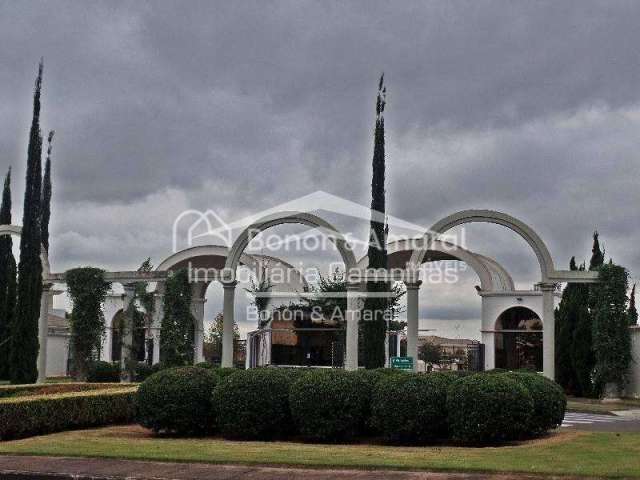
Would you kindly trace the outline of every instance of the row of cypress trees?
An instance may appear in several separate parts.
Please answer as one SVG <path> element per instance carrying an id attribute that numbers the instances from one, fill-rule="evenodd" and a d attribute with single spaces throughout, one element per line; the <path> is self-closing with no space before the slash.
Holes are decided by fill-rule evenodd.
<path id="1" fill-rule="evenodd" d="M 589 270 L 600 272 L 600 282 L 596 284 L 586 284 L 568 283 L 563 292 L 561 301 L 556 311 L 556 380 L 567 392 L 576 396 L 591 397 L 600 396 L 606 383 L 623 383 L 630 353 L 628 325 L 637 323 L 637 312 L 635 308 L 635 285 L 632 291 L 627 310 L 627 274 L 625 269 L 612 263 L 605 265 L 605 252 L 600 246 L 598 231 L 594 232 L 592 254 L 589 265 Z M 574 256 L 570 262 L 570 270 L 586 270 L 585 264 L 577 265 Z M 612 374 L 611 364 L 616 364 L 620 377 Z M 609 295 L 613 292 L 617 293 L 613 296 Z M 616 339 L 610 340 L 613 335 Z"/>
<path id="2" fill-rule="evenodd" d="M 37 359 L 39 350 L 38 333 L 38 321 L 40 313 L 40 299 L 42 291 L 42 275 L 41 252 L 43 247 L 48 251 L 49 239 L 50 202 L 52 193 L 51 170 L 51 148 L 53 137 L 53 131 L 49 133 L 44 178 L 42 172 L 42 145 L 43 141 L 40 125 L 41 95 L 43 72 L 43 61 L 39 65 L 34 91 L 33 112 L 27 155 L 27 164 L 19 263 L 17 267 L 12 252 L 13 242 L 10 236 L 0 236 L 0 377 L 10 379 L 12 383 L 34 383 L 37 379 Z M 11 169 L 5 179 L 2 200 L 0 207 L 0 224 L 11 224 Z"/>

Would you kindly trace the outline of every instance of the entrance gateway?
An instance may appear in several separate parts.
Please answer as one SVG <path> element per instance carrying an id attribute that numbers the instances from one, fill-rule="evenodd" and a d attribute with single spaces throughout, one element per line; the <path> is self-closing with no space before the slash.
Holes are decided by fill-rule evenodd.
<path id="1" fill-rule="evenodd" d="M 580 283 L 597 283 L 597 272 L 556 270 L 551 255 L 541 238 L 525 223 L 504 213 L 487 210 L 469 210 L 456 213 L 434 224 L 422 238 L 420 248 L 405 252 L 402 278 L 392 279 L 405 282 L 407 289 L 407 357 L 417 360 L 419 321 L 419 291 L 421 285 L 417 277 L 421 263 L 427 259 L 439 235 L 456 226 L 475 222 L 499 224 L 510 229 L 522 237 L 532 248 L 540 264 L 540 281 L 529 290 L 515 290 L 504 275 L 504 269 L 491 259 L 477 255 L 478 262 L 484 258 L 483 267 L 478 264 L 482 285 L 478 292 L 482 299 L 481 330 L 482 342 L 485 346 L 485 369 L 496 368 L 496 334 L 504 336 L 511 329 L 497 329 L 496 321 L 501 314 L 510 308 L 522 306 L 534 311 L 544 328 L 534 332 L 542 335 L 542 366 L 545 376 L 554 379 L 554 302 L 558 284 L 567 282 Z M 329 232 L 344 261 L 346 270 L 358 269 L 352 250 L 346 239 L 337 229 L 321 218 L 306 212 L 289 212 L 278 213 L 262 219 L 245 229 L 236 239 L 230 251 L 223 247 L 215 246 L 210 247 L 224 250 L 225 262 L 220 262 L 225 272 L 234 271 L 245 256 L 244 251 L 252 234 L 277 225 L 296 223 Z M 122 309 L 126 310 L 133 297 L 134 285 L 138 282 L 156 283 L 154 316 L 150 332 L 154 347 L 159 344 L 164 285 L 169 270 L 159 269 L 153 272 L 126 271 L 106 272 L 105 279 L 113 283 L 120 283 L 125 287 Z M 363 286 L 367 279 L 364 270 L 359 278 L 351 278 L 347 288 L 346 334 L 344 367 L 349 370 L 358 369 L 358 324 L 360 316 L 360 303 L 365 294 Z M 53 285 L 65 283 L 65 273 L 50 273 L 46 256 L 43 260 L 43 294 L 39 327 L 40 348 L 39 381 L 45 380 L 46 360 L 47 312 L 50 312 Z M 234 323 L 235 278 L 219 278 L 224 287 L 224 320 L 222 354 L 222 367 L 234 366 Z M 196 295 L 193 310 L 198 321 L 203 315 L 203 295 Z M 0 225 L 0 235 L 20 235 L 20 226 Z M 195 359 L 202 359 L 202 330 L 197 329 Z M 158 349 L 153 348 L 153 362 L 158 361 Z M 122 341 L 129 347 L 133 340 L 130 336 Z M 112 348 L 102 348 L 101 352 L 111 352 Z M 132 317 L 125 320 L 133 325 Z M 185 259 L 189 257 L 189 252 L 185 252 Z"/>

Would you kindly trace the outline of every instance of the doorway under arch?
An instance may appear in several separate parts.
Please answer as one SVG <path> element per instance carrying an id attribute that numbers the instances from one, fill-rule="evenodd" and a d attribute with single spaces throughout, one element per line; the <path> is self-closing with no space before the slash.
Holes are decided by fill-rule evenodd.
<path id="1" fill-rule="evenodd" d="M 539 316 L 532 310 L 526 307 L 516 306 L 508 309 L 501 313 L 495 323 L 495 367 L 510 370 L 526 369 L 537 371 L 543 371 L 543 323 Z"/>

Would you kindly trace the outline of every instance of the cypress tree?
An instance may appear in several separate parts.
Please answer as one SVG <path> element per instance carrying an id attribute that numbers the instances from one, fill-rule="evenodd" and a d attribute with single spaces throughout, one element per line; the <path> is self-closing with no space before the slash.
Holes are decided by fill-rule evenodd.
<path id="1" fill-rule="evenodd" d="M 385 224 L 385 132 L 384 113 L 386 102 L 386 89 L 383 75 L 380 78 L 376 103 L 376 115 L 372 167 L 373 171 L 371 189 L 372 193 L 371 210 L 370 237 L 368 251 L 369 269 L 387 269 L 388 262 L 387 257 Z M 386 331 L 386 316 L 388 312 L 388 299 L 382 295 L 389 292 L 389 283 L 382 281 L 368 281 L 367 286 L 367 292 L 379 295 L 366 298 L 362 319 L 362 327 L 364 339 L 364 368 L 379 368 L 384 366 L 385 360 L 384 346 Z"/>
<path id="2" fill-rule="evenodd" d="M 42 245 L 48 253 L 49 249 L 49 226 L 51 211 L 50 206 L 52 194 L 51 169 L 52 140 L 55 132 L 53 130 L 49 132 L 48 139 L 47 155 L 45 165 L 44 175 L 42 183 L 42 214 L 41 237 Z"/>
<path id="3" fill-rule="evenodd" d="M 22 230 L 20 242 L 20 258 L 18 266 L 18 275 L 19 279 L 16 312 L 13 320 L 10 357 L 10 378 L 12 383 L 34 383 L 38 377 L 37 362 L 39 348 L 38 333 L 38 322 L 42 289 L 41 240 L 41 204 L 42 170 L 41 160 L 42 148 L 42 138 L 39 121 L 43 65 L 42 60 L 39 65 L 34 94 L 33 114 L 28 148 Z"/>
<path id="4" fill-rule="evenodd" d="M 575 315 L 576 323 L 573 338 L 572 358 L 576 385 L 575 394 L 579 396 L 591 397 L 597 395 L 594 382 L 594 370 L 596 362 L 593 340 L 593 321 L 594 299 L 593 290 L 596 286 L 582 285 L 576 285 Z M 597 270 L 604 264 L 604 251 L 600 248 L 599 235 L 595 230 L 593 238 L 592 254 L 589 265 L 589 270 Z"/>
<path id="5" fill-rule="evenodd" d="M 555 312 L 556 324 L 555 350 L 556 356 L 556 380 L 568 393 L 575 393 L 575 377 L 573 367 L 572 357 L 573 337 L 576 326 L 577 318 L 577 300 L 579 292 L 579 285 L 574 283 L 568 283 L 564 289 L 562 294 L 562 298 L 558 307 Z M 569 269 L 574 271 L 578 269 L 575 261 L 575 257 L 571 257 Z"/>
<path id="6" fill-rule="evenodd" d="M 628 284 L 628 272 L 622 267 L 611 263 L 601 266 L 599 270 L 599 283 L 592 288 L 593 316 L 593 333 L 595 357 L 596 361 L 594 372 L 594 379 L 597 393 L 603 392 L 607 384 L 615 385 L 619 392 L 626 384 L 628 370 L 632 361 L 630 332 L 628 326 L 627 298 Z"/>
<path id="7" fill-rule="evenodd" d="M 15 259 L 12 252 L 13 242 L 10 235 L 0 236 L 0 378 L 5 379 L 9 378 L 9 357 L 10 327 L 12 320 L 15 306 L 16 272 L 16 266 Z M 2 197 L 2 202 L 0 206 L 0 225 L 10 225 L 12 221 L 11 210 L 12 206 L 10 185 L 11 181 L 11 167 L 9 169 L 5 179 Z"/>
<path id="8" fill-rule="evenodd" d="M 628 317 L 630 327 L 637 325 L 638 319 L 638 313 L 636 307 L 635 299 L 636 289 L 636 285 L 634 282 L 631 292 L 629 300 Z"/>

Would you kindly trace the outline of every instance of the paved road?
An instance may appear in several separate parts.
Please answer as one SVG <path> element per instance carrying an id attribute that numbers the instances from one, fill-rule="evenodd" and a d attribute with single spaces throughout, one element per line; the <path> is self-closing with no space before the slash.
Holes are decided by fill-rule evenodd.
<path id="1" fill-rule="evenodd" d="M 636 417 L 630 417 L 600 414 L 581 413 L 573 412 L 568 412 L 561 427 L 575 429 L 592 431 L 613 432 L 640 432 L 640 418 Z"/>

